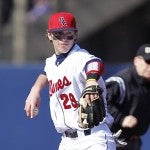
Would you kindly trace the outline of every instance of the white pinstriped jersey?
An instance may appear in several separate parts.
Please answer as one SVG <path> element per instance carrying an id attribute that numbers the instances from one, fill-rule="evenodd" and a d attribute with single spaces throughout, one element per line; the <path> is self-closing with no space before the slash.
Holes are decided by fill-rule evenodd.
<path id="1" fill-rule="evenodd" d="M 50 104 L 50 108 L 51 116 L 55 126 L 56 130 L 60 133 L 65 132 L 68 128 L 81 130 L 83 129 L 79 128 L 77 123 L 78 117 L 78 102 L 80 98 L 82 92 L 85 87 L 86 82 L 85 65 L 89 60 L 97 58 L 93 55 L 89 54 L 86 50 L 82 49 L 76 44 L 65 59 L 64 60 L 59 66 L 56 66 L 55 61 L 56 63 L 56 56 L 55 54 L 52 56 L 46 59 L 45 71 L 49 82 L 49 88 Z M 106 94 L 106 90 L 104 82 L 101 76 L 98 82 L 99 82 L 99 86 L 105 91 L 103 93 L 105 104 L 106 107 L 106 100 L 105 98 Z M 108 124 L 112 123 L 113 119 L 107 112 L 105 120 Z"/>

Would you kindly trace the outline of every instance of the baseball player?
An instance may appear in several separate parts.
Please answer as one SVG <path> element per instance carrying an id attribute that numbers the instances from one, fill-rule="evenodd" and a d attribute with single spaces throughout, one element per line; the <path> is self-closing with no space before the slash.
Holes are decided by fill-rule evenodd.
<path id="1" fill-rule="evenodd" d="M 40 94 L 43 88 L 48 84 L 49 86 L 50 108 L 51 116 L 56 129 L 58 133 L 62 133 L 61 141 L 59 146 L 59 150 L 115 150 L 116 146 L 111 132 L 108 126 L 113 122 L 113 118 L 107 113 L 107 106 L 105 97 L 106 93 L 105 85 L 101 75 L 102 75 L 104 68 L 103 63 L 101 59 L 94 56 L 84 49 L 81 49 L 77 43 L 77 30 L 75 17 L 71 13 L 67 12 L 59 12 L 51 15 L 48 24 L 47 36 L 49 40 L 53 45 L 55 52 L 51 57 L 47 58 L 43 74 L 40 74 L 32 88 L 26 100 L 25 106 L 24 108 L 26 112 L 27 116 L 32 118 L 37 115 L 37 110 L 40 106 Z M 83 127 L 79 125 L 79 113 L 80 99 L 83 91 L 89 91 L 84 95 L 84 99 L 87 103 L 90 108 L 91 104 L 98 96 L 97 92 L 90 93 L 93 89 L 95 90 L 97 86 L 101 89 L 102 93 L 101 97 L 103 97 L 105 114 L 102 121 L 95 125 L 91 127 Z M 86 118 L 86 124 L 84 119 L 84 124 L 89 125 L 88 120 L 90 118 Z M 87 114 L 81 114 L 81 118 L 87 116 L 88 111 Z M 87 90 L 86 88 L 91 89 Z"/>

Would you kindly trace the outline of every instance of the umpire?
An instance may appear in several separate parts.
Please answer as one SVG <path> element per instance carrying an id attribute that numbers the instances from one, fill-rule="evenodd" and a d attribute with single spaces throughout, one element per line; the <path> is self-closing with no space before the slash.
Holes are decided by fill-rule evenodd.
<path id="1" fill-rule="evenodd" d="M 120 128 L 122 131 L 121 135 L 119 137 L 119 141 L 126 141 L 128 145 L 124 146 L 118 145 L 117 150 L 141 150 L 142 141 L 141 140 L 141 136 L 144 135 L 149 128 L 150 122 L 150 44 L 143 44 L 138 50 L 136 55 L 133 60 L 133 64 L 127 68 L 110 77 L 106 80 L 107 94 L 108 106 L 108 110 L 110 113 L 114 118 L 114 122 L 111 127 L 112 132 L 116 133 Z"/>

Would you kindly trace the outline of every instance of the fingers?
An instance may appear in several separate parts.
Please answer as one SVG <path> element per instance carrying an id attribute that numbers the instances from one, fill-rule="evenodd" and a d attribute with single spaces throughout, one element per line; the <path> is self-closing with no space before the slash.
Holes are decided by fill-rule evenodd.
<path id="1" fill-rule="evenodd" d="M 27 117 L 33 118 L 34 117 L 38 115 L 39 111 L 38 107 L 40 106 L 37 107 L 35 104 L 30 104 L 30 102 L 26 102 L 25 105 L 24 109 L 26 112 Z"/>
<path id="2" fill-rule="evenodd" d="M 29 105 L 26 101 L 25 104 L 24 110 L 26 111 L 26 114 L 29 118 L 30 116 L 31 105 Z"/>
<path id="3" fill-rule="evenodd" d="M 90 106 L 92 101 L 96 99 L 98 96 L 98 94 L 86 94 L 85 97 L 86 100 L 89 106 Z"/>

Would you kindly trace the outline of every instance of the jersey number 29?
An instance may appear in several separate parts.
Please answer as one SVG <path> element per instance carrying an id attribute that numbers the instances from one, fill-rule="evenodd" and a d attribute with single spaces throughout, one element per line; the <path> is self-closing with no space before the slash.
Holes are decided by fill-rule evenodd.
<path id="1" fill-rule="evenodd" d="M 71 93 L 67 94 L 69 95 L 65 94 L 61 94 L 60 97 L 60 99 L 63 100 L 63 105 L 65 109 L 69 109 L 73 107 L 73 108 L 77 108 L 78 106 L 78 104 L 73 94 Z"/>

